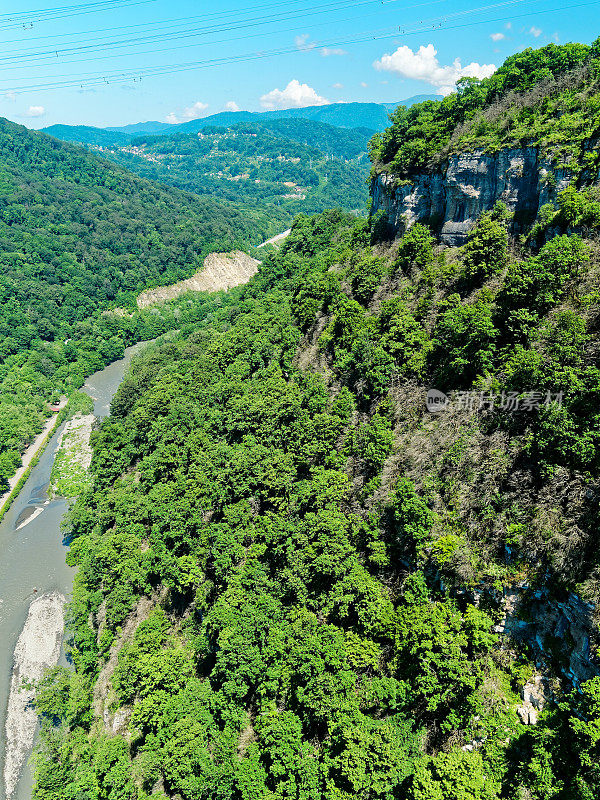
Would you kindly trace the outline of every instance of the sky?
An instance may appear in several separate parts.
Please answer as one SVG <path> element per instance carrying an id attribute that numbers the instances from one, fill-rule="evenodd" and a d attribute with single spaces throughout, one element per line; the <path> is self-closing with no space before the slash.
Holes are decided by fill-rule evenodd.
<path id="1" fill-rule="evenodd" d="M 448 94 L 462 75 L 488 76 L 510 55 L 527 47 L 574 41 L 589 43 L 600 35 L 600 0 L 352 0 L 223 0 L 218 4 L 190 0 L 70 0 L 12 0 L 0 3 L 0 115 L 34 129 L 58 123 L 107 127 L 150 120 L 177 123 L 227 110 L 259 111 L 340 102 L 396 102 L 418 94 Z"/>

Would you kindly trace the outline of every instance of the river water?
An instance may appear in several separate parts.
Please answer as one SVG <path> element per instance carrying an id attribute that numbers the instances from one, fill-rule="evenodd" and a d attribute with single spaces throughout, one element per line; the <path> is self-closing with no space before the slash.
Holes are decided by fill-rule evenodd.
<path id="1" fill-rule="evenodd" d="M 4 766 L 5 743 L 4 738 L 6 712 L 15 645 L 25 622 L 31 600 L 45 592 L 57 591 L 69 598 L 73 580 L 73 569 L 65 565 L 66 552 L 59 526 L 68 504 L 63 498 L 48 501 L 46 490 L 58 444 L 60 428 L 53 437 L 20 493 L 0 523 L 0 800 L 5 800 L 4 785 L 1 777 Z M 134 353 L 144 345 L 127 348 L 124 358 L 89 377 L 83 389 L 94 401 L 94 414 L 100 418 L 108 415 L 111 400 L 121 381 Z M 32 771 L 27 766 L 11 800 L 30 800 L 32 787 Z"/>

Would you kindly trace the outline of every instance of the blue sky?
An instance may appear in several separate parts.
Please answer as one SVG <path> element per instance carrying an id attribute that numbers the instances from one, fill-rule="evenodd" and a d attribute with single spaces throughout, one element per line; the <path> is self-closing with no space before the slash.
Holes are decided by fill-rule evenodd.
<path id="1" fill-rule="evenodd" d="M 462 74 L 488 75 L 511 53 L 551 42 L 581 41 L 588 43 L 600 35 L 600 3 L 565 0 L 318 0 L 223 0 L 219 5 L 187 0 L 85 0 L 43 0 L 0 4 L 0 115 L 36 129 L 56 123 L 108 126 L 148 120 L 179 122 L 227 109 L 259 110 L 344 101 L 392 102 L 421 93 L 447 93 Z"/>

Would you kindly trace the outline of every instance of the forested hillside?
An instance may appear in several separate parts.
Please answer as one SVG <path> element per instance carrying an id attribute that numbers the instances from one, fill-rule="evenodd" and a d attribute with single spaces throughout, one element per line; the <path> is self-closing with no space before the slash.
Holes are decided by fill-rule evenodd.
<path id="1" fill-rule="evenodd" d="M 21 451 L 41 427 L 48 401 L 56 394 L 81 384 L 85 375 L 121 354 L 125 342 L 115 322 L 110 330 L 100 316 L 101 310 L 111 306 L 135 307 L 135 297 L 145 287 L 172 283 L 191 275 L 209 252 L 249 246 L 281 230 L 287 217 L 278 218 L 277 210 L 248 209 L 245 205 L 204 199 L 149 182 L 80 149 L 5 121 L 0 124 L 0 488 L 19 463 Z"/>
<path id="2" fill-rule="evenodd" d="M 4 391 L 30 379 L 49 390 L 79 380 L 86 369 L 111 358 L 125 342 L 173 331 L 138 358 L 113 400 L 111 416 L 92 434 L 93 456 L 88 487 L 67 514 L 64 530 L 76 576 L 69 614 L 68 666 L 53 669 L 37 688 L 42 736 L 36 758 L 35 800 L 596 800 L 600 795 L 600 556 L 597 537 L 600 524 L 600 200 L 597 181 L 598 44 L 553 46 L 512 56 L 489 80 L 463 79 L 456 95 L 396 112 L 390 128 L 371 142 L 374 168 L 399 187 L 418 171 L 434 172 L 453 148 L 539 147 L 548 163 L 549 200 L 516 239 L 507 206 L 500 203 L 479 217 L 461 248 L 441 246 L 431 229 L 416 223 L 394 242 L 385 216 L 358 217 L 339 210 L 297 217 L 280 251 L 269 252 L 253 280 L 226 295 L 182 298 L 158 311 L 65 318 L 57 301 L 48 342 L 34 338 L 8 357 Z M 24 136 L 22 192 L 40 162 L 52 174 L 50 195 L 30 196 L 17 207 L 31 215 L 69 179 L 69 194 L 94 188 L 109 233 L 121 229 L 104 209 L 134 208 L 126 223 L 148 213 L 170 222 L 152 236 L 144 226 L 128 240 L 133 254 L 125 258 L 99 223 L 68 205 L 59 222 L 49 203 L 37 219 L 68 227 L 61 254 L 23 222 L 3 222 L 30 277 L 39 274 L 56 297 L 85 269 L 97 304 L 127 301 L 129 286 L 111 278 L 150 263 L 147 279 L 161 281 L 173 254 L 204 220 L 197 211 L 213 204 L 146 181 L 48 139 Z M 240 172 L 217 176 L 224 184 L 251 166 L 274 184 L 301 167 L 291 148 L 314 148 L 297 124 L 260 130 L 274 160 L 259 161 L 254 126 L 170 139 L 169 163 L 211 158 L 222 149 Z M 137 145 L 147 157 L 167 156 L 165 141 L 151 137 Z M 354 159 L 351 133 L 335 157 Z M 14 314 L 34 313 L 23 292 Z M 62 171 L 56 152 L 81 168 Z"/>
<path id="3" fill-rule="evenodd" d="M 367 179 L 370 165 L 367 154 L 367 144 L 374 131 L 362 128 L 344 129 L 311 120 L 290 119 L 242 123 L 232 127 L 205 127 L 201 133 L 136 137 L 128 145 L 97 145 L 102 155 L 145 177 L 202 195 L 244 203 L 262 211 L 272 207 L 280 214 L 286 212 L 290 221 L 297 212 L 311 213 L 334 207 L 365 212 L 368 200 Z"/>
<path id="4" fill-rule="evenodd" d="M 573 675 L 569 621 L 544 628 L 550 608 L 566 608 L 574 590 L 588 601 L 598 601 L 598 341 L 600 256 L 596 243 L 574 234 L 567 221 L 554 221 L 551 241 L 533 251 L 508 242 L 505 208 L 482 217 L 463 250 L 438 250 L 428 229 L 416 225 L 395 245 L 380 240 L 386 226 L 333 213 L 299 218 L 280 253 L 270 256 L 235 304 L 216 306 L 200 325 L 140 359 L 113 401 L 112 415 L 94 439 L 93 486 L 70 513 L 71 561 L 78 566 L 72 607 L 74 672 L 58 668 L 46 680 L 37 705 L 44 716 L 44 743 L 37 760 L 38 800 L 77 798 L 269 798 L 397 800 L 589 800 L 600 793 L 598 724 L 600 687 L 593 642 Z M 425 397 L 432 386 L 450 397 L 444 411 L 428 412 Z M 525 685 L 538 691 L 537 710 L 521 698 Z M 509 626 L 504 598 L 515 595 Z"/>
<path id="5" fill-rule="evenodd" d="M 97 146 L 97 145 L 110 147 L 116 145 L 118 146 L 130 144 L 133 138 L 133 134 L 128 134 L 90 126 L 80 125 L 76 126 L 57 124 L 41 130 L 43 133 L 66 142 Z"/>

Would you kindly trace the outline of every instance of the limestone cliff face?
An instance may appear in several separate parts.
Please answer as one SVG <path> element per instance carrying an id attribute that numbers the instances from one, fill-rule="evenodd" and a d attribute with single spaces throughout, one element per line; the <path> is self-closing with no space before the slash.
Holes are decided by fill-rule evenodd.
<path id="1" fill-rule="evenodd" d="M 387 174 L 376 175 L 372 183 L 373 211 L 384 210 L 394 231 L 401 233 L 416 222 L 425 223 L 437 231 L 442 242 L 449 245 L 460 245 L 465 242 L 468 232 L 482 212 L 492 209 L 497 201 L 503 201 L 513 215 L 513 233 L 521 233 L 536 216 L 540 206 L 548 202 L 570 183 L 570 173 L 554 169 L 548 161 L 539 157 L 536 147 L 502 150 L 495 154 L 486 154 L 482 150 L 452 155 L 439 170 L 415 174 L 409 181 L 400 181 Z"/>

